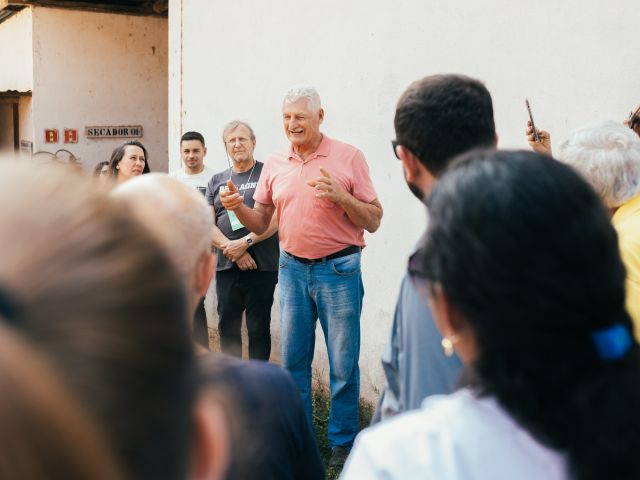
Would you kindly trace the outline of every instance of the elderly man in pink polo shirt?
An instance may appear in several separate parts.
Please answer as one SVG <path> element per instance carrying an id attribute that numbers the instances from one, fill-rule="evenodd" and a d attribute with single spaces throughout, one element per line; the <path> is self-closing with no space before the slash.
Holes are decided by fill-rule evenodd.
<path id="1" fill-rule="evenodd" d="M 357 148 L 322 135 L 320 128 L 324 115 L 317 90 L 301 84 L 290 89 L 283 102 L 283 120 L 285 132 L 291 143 L 288 149 L 274 154 L 267 159 L 254 196 L 255 204 L 253 210 L 246 206 L 233 183 L 228 181 L 228 189 L 219 196 L 226 209 L 233 211 L 243 225 L 256 234 L 264 233 L 273 214 L 277 213 L 281 251 L 279 265 L 281 323 L 282 363 L 291 373 L 299 389 L 311 420 L 311 364 L 314 352 L 316 319 L 320 320 L 327 346 L 330 368 L 331 406 L 328 430 L 329 444 L 332 449 L 332 463 L 340 463 L 349 452 L 358 429 L 360 318 L 363 294 L 360 266 L 361 249 L 365 246 L 364 231 L 375 232 L 380 225 L 382 208 L 372 184 L 364 155 Z"/>

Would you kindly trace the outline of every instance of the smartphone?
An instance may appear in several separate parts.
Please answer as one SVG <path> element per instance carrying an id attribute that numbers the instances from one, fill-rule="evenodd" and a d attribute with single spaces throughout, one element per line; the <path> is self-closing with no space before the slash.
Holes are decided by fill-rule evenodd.
<path id="1" fill-rule="evenodd" d="M 525 99 L 526 106 L 528 113 L 533 133 L 533 137 L 534 141 L 539 142 L 541 141 L 536 128 L 535 125 L 530 106 L 528 99 Z"/>

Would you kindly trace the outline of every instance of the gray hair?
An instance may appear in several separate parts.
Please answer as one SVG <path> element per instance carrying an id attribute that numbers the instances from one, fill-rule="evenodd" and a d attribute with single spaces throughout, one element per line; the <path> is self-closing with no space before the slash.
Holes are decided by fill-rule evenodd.
<path id="1" fill-rule="evenodd" d="M 113 198 L 124 202 L 133 214 L 150 232 L 163 247 L 182 277 L 190 296 L 195 280 L 195 270 L 200 259 L 211 250 L 211 236 L 213 228 L 213 218 L 207 202 L 198 190 L 162 173 L 154 173 L 140 176 L 119 185 L 112 193 Z"/>
<path id="2" fill-rule="evenodd" d="M 223 143 L 227 144 L 226 143 L 226 138 L 227 134 L 233 131 L 240 126 L 243 126 L 247 128 L 249 132 L 251 140 L 255 142 L 256 138 L 253 130 L 251 126 L 247 123 L 243 121 L 239 120 L 233 120 L 226 125 L 223 129 L 222 136 Z"/>
<path id="3" fill-rule="evenodd" d="M 314 112 L 320 111 L 321 103 L 320 97 L 316 89 L 311 86 L 303 84 L 299 84 L 291 87 L 285 95 L 283 104 L 296 102 L 302 99 L 306 99 L 308 102 L 309 109 Z"/>
<path id="4" fill-rule="evenodd" d="M 589 182 L 603 202 L 609 208 L 616 208 L 640 193 L 640 138 L 626 126 L 618 122 L 608 121 L 578 129 L 572 132 L 567 140 L 561 145 L 558 159 L 574 168 Z"/>

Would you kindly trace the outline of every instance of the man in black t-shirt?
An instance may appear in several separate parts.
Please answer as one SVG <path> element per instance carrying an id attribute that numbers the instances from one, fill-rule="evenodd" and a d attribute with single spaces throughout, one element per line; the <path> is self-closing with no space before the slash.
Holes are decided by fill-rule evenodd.
<path id="1" fill-rule="evenodd" d="M 206 197 L 212 208 L 215 222 L 212 244 L 219 250 L 216 281 L 220 341 L 222 352 L 242 357 L 241 332 L 242 314 L 245 310 L 249 342 L 248 346 L 249 358 L 254 359 L 269 360 L 271 348 L 270 327 L 274 289 L 277 282 L 279 251 L 276 220 L 275 216 L 266 232 L 261 235 L 252 234 L 242 225 L 232 211 L 227 211 L 220 202 L 219 192 L 226 187 L 227 180 L 231 179 L 244 196 L 244 202 L 252 209 L 254 202 L 253 197 L 263 165 L 252 157 L 256 142 L 254 132 L 248 124 L 234 120 L 223 129 L 223 138 L 228 156 L 231 161 L 231 168 L 214 175 L 207 186 Z"/>

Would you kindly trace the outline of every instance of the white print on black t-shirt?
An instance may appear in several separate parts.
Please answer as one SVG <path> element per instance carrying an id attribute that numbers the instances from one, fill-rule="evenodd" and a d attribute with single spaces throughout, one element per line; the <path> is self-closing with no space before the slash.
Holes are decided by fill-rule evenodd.
<path id="1" fill-rule="evenodd" d="M 239 191 L 250 189 L 255 189 L 257 186 L 257 182 L 251 182 L 247 183 L 244 183 L 237 187 Z M 219 191 L 222 191 L 226 189 L 226 185 L 222 185 L 219 187 Z"/>

